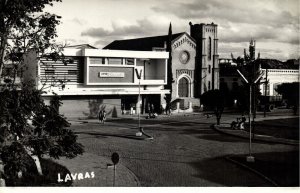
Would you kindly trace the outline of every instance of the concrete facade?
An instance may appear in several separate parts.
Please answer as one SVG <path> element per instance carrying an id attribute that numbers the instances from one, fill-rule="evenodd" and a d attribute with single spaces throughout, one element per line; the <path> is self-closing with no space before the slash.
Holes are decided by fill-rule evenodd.
<path id="1" fill-rule="evenodd" d="M 266 80 L 266 71 L 268 71 L 267 80 L 268 78 L 267 95 L 270 96 L 277 96 L 279 95 L 276 91 L 277 86 L 283 83 L 289 83 L 296 82 L 300 82 L 299 77 L 299 70 L 291 69 L 260 69 L 264 72 L 263 79 L 264 80 Z M 266 87 L 265 84 L 261 84 L 260 87 L 261 92 L 264 94 L 265 92 Z"/>

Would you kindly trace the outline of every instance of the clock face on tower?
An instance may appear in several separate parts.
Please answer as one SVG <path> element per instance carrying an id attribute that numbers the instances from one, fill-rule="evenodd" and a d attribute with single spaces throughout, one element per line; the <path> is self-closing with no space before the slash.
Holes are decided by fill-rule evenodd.
<path id="1" fill-rule="evenodd" d="M 188 51 L 182 51 L 179 56 L 179 59 L 182 64 L 184 64 L 188 63 L 189 59 L 190 59 L 190 55 Z"/>

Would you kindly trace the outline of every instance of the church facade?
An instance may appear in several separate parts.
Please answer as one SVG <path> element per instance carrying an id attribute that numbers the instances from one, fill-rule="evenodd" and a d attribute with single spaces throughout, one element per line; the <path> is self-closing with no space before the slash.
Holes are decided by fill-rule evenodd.
<path id="1" fill-rule="evenodd" d="M 190 21 L 190 34 L 183 32 L 170 35 L 147 37 L 134 39 L 120 40 L 113 41 L 102 49 L 117 50 L 153 51 L 166 51 L 169 37 L 171 37 L 171 55 L 172 75 L 173 79 L 172 84 L 172 102 L 179 101 L 181 102 L 181 107 L 186 108 L 190 103 L 193 106 L 200 106 L 200 95 L 209 90 L 218 89 L 219 87 L 218 40 L 217 25 L 213 23 L 209 24 L 192 24 Z M 163 97 L 161 97 L 161 103 L 164 103 Z"/>

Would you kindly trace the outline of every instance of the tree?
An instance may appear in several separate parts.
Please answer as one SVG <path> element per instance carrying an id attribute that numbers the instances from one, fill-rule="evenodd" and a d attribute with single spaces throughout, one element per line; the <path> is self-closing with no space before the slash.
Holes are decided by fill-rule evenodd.
<path id="1" fill-rule="evenodd" d="M 288 106 L 292 106 L 294 111 L 295 116 L 299 107 L 299 89 L 300 83 L 298 82 L 294 82 L 292 83 L 285 83 L 278 85 L 276 91 L 283 96 L 283 99 L 286 99 L 288 103 Z"/>
<path id="2" fill-rule="evenodd" d="M 210 90 L 206 92 L 201 95 L 201 101 L 204 106 L 209 108 L 213 110 L 215 115 L 216 115 L 217 121 L 217 125 L 221 124 L 220 123 L 220 121 L 224 108 L 225 97 L 224 95 L 220 90 L 216 89 L 214 90 Z"/>
<path id="3" fill-rule="evenodd" d="M 251 100 L 253 105 L 251 105 L 252 111 L 254 116 L 253 117 L 253 122 L 256 115 L 256 108 L 258 104 L 258 99 L 261 94 L 259 89 L 260 79 L 256 80 L 261 76 L 260 65 L 259 59 L 260 57 L 260 53 L 258 53 L 258 55 L 256 59 L 255 58 L 255 49 L 256 43 L 252 38 L 249 44 L 249 53 L 248 55 L 245 48 L 244 51 L 244 58 L 238 57 L 236 60 L 231 53 L 232 60 L 237 63 L 238 67 L 237 66 L 238 69 L 243 75 L 247 80 L 250 84 L 243 83 L 245 84 L 241 88 L 237 89 L 237 95 L 240 99 L 240 107 L 242 107 L 242 110 L 248 109 L 249 111 L 249 106 L 247 103 L 249 103 L 249 100 L 245 103 L 246 102 L 244 97 L 248 98 L 249 99 L 249 92 L 248 94 L 243 90 L 249 90 L 249 85 L 251 86 L 252 90 Z"/>
<path id="4" fill-rule="evenodd" d="M 172 27 L 171 23 L 170 23 L 168 35 L 167 48 L 166 50 L 169 52 L 169 57 L 167 65 L 167 86 L 166 84 L 165 88 L 170 90 L 170 94 L 166 94 L 165 98 L 166 104 L 166 111 L 169 112 L 170 112 L 171 108 L 172 90 L 172 84 L 174 80 L 173 81 L 172 66 Z"/>
<path id="5" fill-rule="evenodd" d="M 77 142 L 77 136 L 67 127 L 70 126 L 65 117 L 59 114 L 58 109 L 61 103 L 57 95 L 53 98 L 50 105 L 46 105 L 42 97 L 43 90 L 37 90 L 34 84 L 27 82 L 20 82 L 20 84 L 15 84 L 16 75 L 18 71 L 22 71 L 24 67 L 24 55 L 34 50 L 39 57 L 44 57 L 49 58 L 54 61 L 58 60 L 62 60 L 67 64 L 61 52 L 62 46 L 55 44 L 56 31 L 56 27 L 59 23 L 59 16 L 42 12 L 45 6 L 52 6 L 54 2 L 59 2 L 62 0 L 0 0 L 0 86 L 0 146 L 1 158 L 4 165 L 4 178 L 14 186 L 18 178 L 27 178 L 32 171 L 28 168 L 28 159 L 32 157 L 42 158 L 44 154 L 56 159 L 62 156 L 72 158 L 83 153 L 83 146 Z M 14 73 L 4 75 L 3 70 L 7 64 L 12 68 Z M 43 174 L 41 170 L 40 165 L 36 164 L 39 175 Z"/>

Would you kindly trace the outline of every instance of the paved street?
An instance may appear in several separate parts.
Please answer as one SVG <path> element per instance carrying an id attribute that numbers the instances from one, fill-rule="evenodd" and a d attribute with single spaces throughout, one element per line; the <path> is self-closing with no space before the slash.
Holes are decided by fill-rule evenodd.
<path id="1" fill-rule="evenodd" d="M 207 118 L 202 115 L 193 115 L 189 116 L 176 116 L 168 118 L 167 117 L 150 120 L 142 119 L 141 123 L 144 128 L 145 132 L 154 137 L 154 140 L 139 140 L 135 135 L 138 123 L 136 119 L 121 119 L 110 120 L 104 125 L 99 124 L 96 120 L 91 120 L 87 122 L 73 122 L 71 127 L 79 136 L 79 140 L 85 147 L 86 153 L 103 156 L 109 158 L 114 151 L 120 153 L 120 163 L 126 167 L 134 173 L 140 182 L 141 186 L 248 186 L 273 186 L 271 184 L 255 174 L 230 162 L 224 158 L 225 155 L 238 154 L 247 154 L 249 145 L 248 140 L 242 139 L 221 134 L 210 128 L 210 125 L 216 121 L 214 117 Z M 281 152 L 298 150 L 297 146 L 260 142 L 255 142 L 253 145 L 253 153 L 276 152 Z M 223 115 L 222 122 L 230 122 L 237 116 L 233 115 Z"/>

